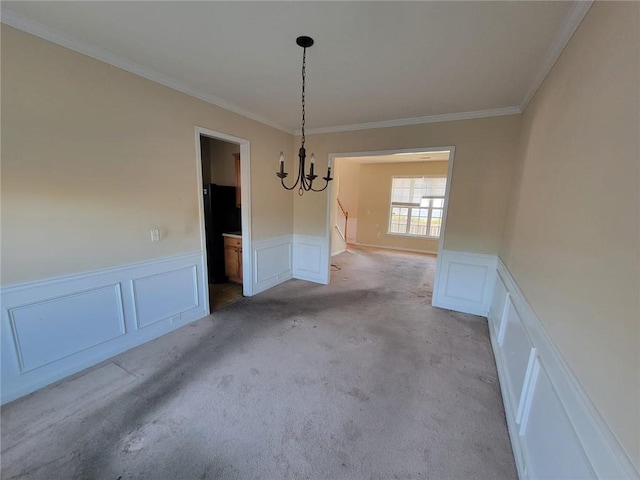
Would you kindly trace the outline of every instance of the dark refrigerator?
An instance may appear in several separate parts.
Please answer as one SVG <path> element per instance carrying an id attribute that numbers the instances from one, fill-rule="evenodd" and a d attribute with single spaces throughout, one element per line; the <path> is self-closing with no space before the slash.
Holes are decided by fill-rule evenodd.
<path id="1" fill-rule="evenodd" d="M 222 233 L 241 232 L 241 209 L 236 206 L 236 187 L 209 184 L 204 186 L 203 190 L 206 240 L 207 244 L 207 260 L 209 283 L 224 283 L 228 280 L 225 274 L 224 238 Z"/>

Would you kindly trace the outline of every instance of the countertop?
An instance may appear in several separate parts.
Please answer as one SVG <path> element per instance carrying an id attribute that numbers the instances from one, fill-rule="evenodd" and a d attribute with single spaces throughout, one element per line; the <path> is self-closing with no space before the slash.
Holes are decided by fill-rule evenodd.
<path id="1" fill-rule="evenodd" d="M 242 237 L 242 233 L 239 231 L 235 232 L 231 232 L 223 233 L 222 236 L 225 237 L 237 238 L 241 239 Z"/>

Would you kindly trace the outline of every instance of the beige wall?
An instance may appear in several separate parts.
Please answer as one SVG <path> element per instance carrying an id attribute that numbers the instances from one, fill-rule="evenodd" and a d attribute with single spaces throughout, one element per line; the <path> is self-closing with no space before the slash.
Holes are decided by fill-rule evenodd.
<path id="1" fill-rule="evenodd" d="M 352 219 L 357 219 L 358 213 L 359 198 L 360 192 L 360 164 L 345 158 L 336 158 L 334 161 L 334 176 L 337 182 L 337 195 L 341 203 Z"/>
<path id="2" fill-rule="evenodd" d="M 491 254 L 497 254 L 503 228 L 514 158 L 517 154 L 517 144 L 521 117 L 517 115 L 508 116 L 450 122 L 436 123 L 307 136 L 307 152 L 314 152 L 319 164 L 325 168 L 329 153 L 370 152 L 414 148 L 456 146 L 446 232 L 444 238 L 444 249 Z M 307 193 L 301 197 L 296 196 L 294 202 L 294 228 L 296 233 L 324 236 L 327 202 L 326 194 Z"/>
<path id="3" fill-rule="evenodd" d="M 9 27 L 2 26 L 2 280 L 4 285 L 201 250 L 195 141 L 195 125 L 247 139 L 251 142 L 252 223 L 254 241 L 293 232 L 293 194 L 280 188 L 274 176 L 279 152 L 293 150 L 292 136 Z M 162 241 L 150 243 L 150 228 L 160 228 Z"/>
<path id="4" fill-rule="evenodd" d="M 401 236 L 388 234 L 389 212 L 392 180 L 392 176 L 412 176 L 447 175 L 448 162 L 432 162 L 391 163 L 383 164 L 362 164 L 360 170 L 360 190 L 358 219 L 357 242 L 361 244 L 433 252 L 438 252 L 438 239 L 431 239 Z"/>
<path id="5" fill-rule="evenodd" d="M 640 467 L 640 239 L 639 235 L 640 149 L 639 3 L 596 2 L 524 114 L 521 155 L 500 255 L 583 387 L 636 464 Z"/>

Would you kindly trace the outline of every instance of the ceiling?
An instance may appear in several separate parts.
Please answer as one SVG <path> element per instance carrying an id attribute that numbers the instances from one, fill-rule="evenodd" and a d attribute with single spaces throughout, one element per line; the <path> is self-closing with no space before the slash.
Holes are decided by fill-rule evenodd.
<path id="1" fill-rule="evenodd" d="M 316 42 L 307 52 L 307 133 L 345 130 L 517 113 L 522 111 L 590 6 L 590 2 L 521 1 L 503 2 L 404 2 L 400 1 L 312 2 L 245 2 L 152 2 L 50 1 L 18 2 L 2 1 L 2 22 L 13 26 L 189 94 L 289 132 L 300 128 L 300 110 L 302 49 L 294 43 L 298 35 L 310 35 Z"/>
<path id="2" fill-rule="evenodd" d="M 450 153 L 449 151 L 425 151 L 423 152 L 406 152 L 390 154 L 386 154 L 362 156 L 336 157 L 342 160 L 346 160 L 361 164 L 384 163 L 396 163 L 438 161 L 448 161 Z"/>

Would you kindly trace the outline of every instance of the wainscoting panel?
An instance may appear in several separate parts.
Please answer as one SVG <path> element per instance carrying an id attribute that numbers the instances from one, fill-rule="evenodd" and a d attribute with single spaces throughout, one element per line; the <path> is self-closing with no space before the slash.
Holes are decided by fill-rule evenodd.
<path id="1" fill-rule="evenodd" d="M 542 479 L 552 478 L 565 479 L 584 479 L 597 478 L 591 467 L 556 391 L 539 359 L 536 359 L 527 401 L 520 431 L 529 478 Z"/>
<path id="2" fill-rule="evenodd" d="M 504 310 L 507 305 L 507 301 L 508 293 L 504 284 L 499 276 L 497 276 L 495 282 L 493 296 L 488 317 L 493 322 L 493 327 L 497 332 L 501 332 L 501 322 L 506 316 Z"/>
<path id="3" fill-rule="evenodd" d="M 533 345 L 522 324 L 521 319 L 513 306 L 509 301 L 509 307 L 507 311 L 507 315 L 504 320 L 504 332 L 500 339 L 502 339 L 500 352 L 505 369 L 505 375 L 503 379 L 507 384 L 513 407 L 519 408 L 521 400 L 521 395 Z"/>
<path id="4" fill-rule="evenodd" d="M 132 284 L 136 315 L 137 328 L 142 328 L 196 307 L 199 301 L 196 265 L 188 267 L 139 278 L 132 280 Z"/>
<path id="5" fill-rule="evenodd" d="M 323 236 L 313 236 L 294 234 L 293 257 L 293 277 L 295 278 L 323 284 L 329 284 L 329 270 L 327 267 L 329 263 L 329 247 L 327 238 Z"/>
<path id="6" fill-rule="evenodd" d="M 439 253 L 436 279 L 435 280 L 433 302 L 434 306 L 477 315 L 487 316 L 491 302 L 494 284 L 496 256 L 444 250 Z"/>
<path id="7" fill-rule="evenodd" d="M 144 262 L 40 281 L 4 287 L 0 289 L 2 301 L 1 319 L 2 403 L 10 401 L 60 379 L 205 316 L 208 310 L 205 300 L 205 283 L 202 252 Z"/>
<path id="8" fill-rule="evenodd" d="M 253 259 L 254 263 L 253 294 L 259 293 L 287 280 L 292 278 L 293 274 L 292 269 L 292 257 L 293 243 L 291 234 L 266 240 L 253 242 Z"/>
<path id="9" fill-rule="evenodd" d="M 125 328 L 120 286 L 116 284 L 70 295 L 32 303 L 8 310 L 14 342 L 14 347 L 17 354 L 21 372 L 29 371 L 125 334 Z"/>
<path id="10" fill-rule="evenodd" d="M 640 474 L 630 460 L 571 372 L 504 264 L 498 259 L 489 319 L 489 330 L 501 386 L 507 422 L 520 479 L 628 479 L 640 478 Z"/>

